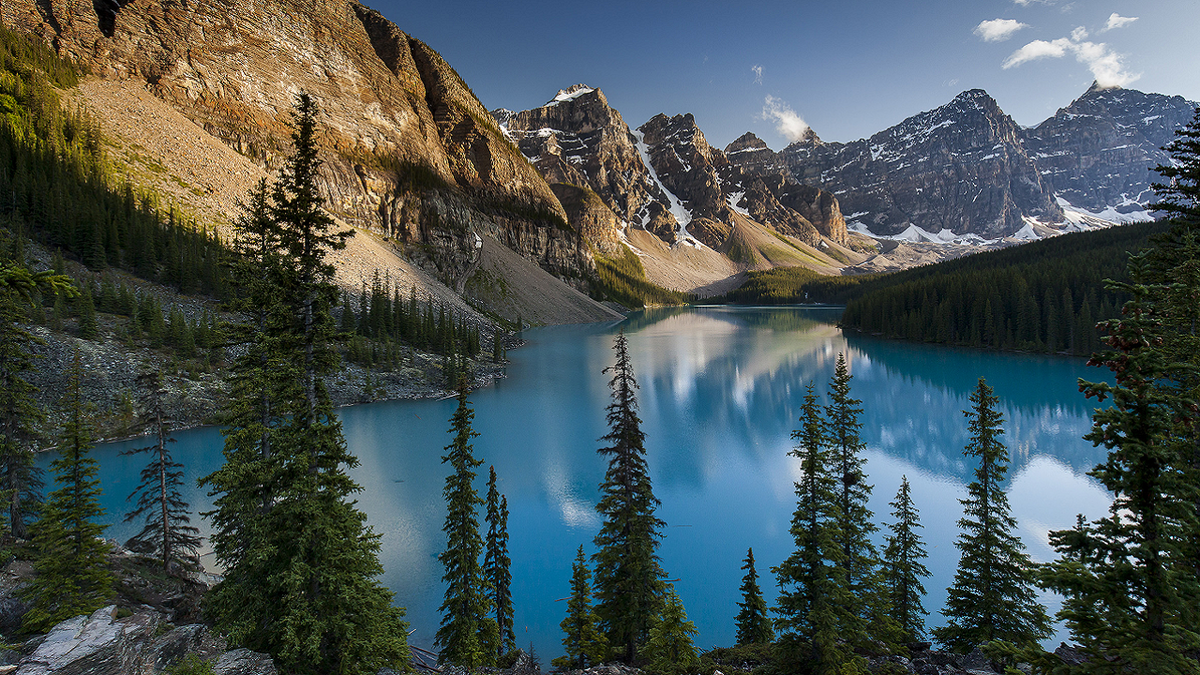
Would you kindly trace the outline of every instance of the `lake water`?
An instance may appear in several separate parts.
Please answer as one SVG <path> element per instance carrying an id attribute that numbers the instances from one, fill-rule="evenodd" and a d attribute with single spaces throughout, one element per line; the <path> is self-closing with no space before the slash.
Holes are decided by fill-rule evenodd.
<path id="1" fill-rule="evenodd" d="M 842 333 L 834 324 L 840 310 L 820 308 L 718 308 L 648 310 L 619 323 L 551 327 L 525 331 L 526 347 L 511 351 L 507 378 L 469 396 L 475 408 L 476 456 L 484 460 L 477 487 L 484 492 L 487 466 L 494 465 L 510 508 L 509 532 L 518 645 L 533 644 L 544 665 L 562 653 L 559 626 L 566 608 L 571 563 L 578 545 L 590 553 L 599 523 L 594 508 L 606 464 L 596 453 L 610 393 L 602 370 L 613 362 L 612 338 L 622 326 L 628 335 L 655 494 L 663 502 L 658 514 L 667 524 L 660 550 L 663 565 L 699 630 L 698 647 L 732 645 L 745 549 L 753 547 L 769 603 L 776 593 L 770 566 L 779 564 L 793 549 L 788 530 L 800 460 L 787 456 L 806 382 L 815 381 L 823 395 L 840 351 L 848 354 L 854 396 L 863 400 L 863 435 L 876 522 L 891 521 L 889 506 L 905 474 L 923 522 L 932 578 L 926 581 L 930 627 L 936 625 L 959 556 L 953 545 L 963 497 L 974 466 L 961 455 L 968 436 L 963 411 L 979 376 L 986 377 L 1000 399 L 1011 458 L 1009 498 L 1024 541 L 1035 561 L 1052 559 L 1046 532 L 1071 527 L 1078 512 L 1092 518 L 1103 516 L 1110 501 L 1102 488 L 1085 474 L 1104 454 L 1080 438 L 1089 428 L 1092 403 L 1077 392 L 1077 378 L 1102 379 L 1104 372 L 1071 359 L 962 350 L 890 342 Z M 412 644 L 429 648 L 438 625 L 442 570 L 436 558 L 444 543 L 442 486 L 447 469 L 440 464 L 455 400 L 375 403 L 341 410 L 347 442 L 362 464 L 352 473 L 363 489 L 358 502 L 382 540 L 383 581 L 408 611 Z M 138 526 L 119 523 L 143 460 L 118 455 L 137 441 L 107 445 L 97 450 L 110 522 L 106 535 L 124 541 Z M 176 458 L 186 464 L 189 483 L 220 466 L 222 435 L 208 427 L 177 434 Z M 208 508 L 209 499 L 194 488 L 187 498 L 198 511 Z"/>

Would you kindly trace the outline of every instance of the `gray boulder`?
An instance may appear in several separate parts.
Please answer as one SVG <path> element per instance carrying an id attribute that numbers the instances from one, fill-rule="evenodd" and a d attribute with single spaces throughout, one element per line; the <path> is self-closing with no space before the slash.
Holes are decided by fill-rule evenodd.
<path id="1" fill-rule="evenodd" d="M 212 661 L 217 659 L 225 652 L 226 644 L 224 639 L 213 633 L 209 627 L 202 624 L 190 624 L 178 627 L 155 639 L 141 660 L 142 664 L 151 668 L 148 672 L 160 672 L 181 661 L 189 654 L 194 654 L 203 661 Z"/>
<path id="2" fill-rule="evenodd" d="M 141 672 L 141 654 L 151 641 L 160 623 L 159 615 L 152 613 L 139 613 L 120 620 L 116 619 L 116 606 L 112 605 L 95 611 L 91 616 L 79 616 L 60 623 L 41 642 L 34 653 L 20 662 L 16 675 L 126 675 Z"/>
<path id="3" fill-rule="evenodd" d="M 244 648 L 223 653 L 213 665 L 214 675 L 277 675 L 277 671 L 270 657 L 264 654 L 257 653 Z"/>

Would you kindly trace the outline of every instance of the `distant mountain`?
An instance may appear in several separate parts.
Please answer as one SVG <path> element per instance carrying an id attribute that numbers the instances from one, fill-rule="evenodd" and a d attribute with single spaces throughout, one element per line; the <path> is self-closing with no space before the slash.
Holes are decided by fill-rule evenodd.
<path id="1" fill-rule="evenodd" d="M 1144 210 L 1155 198 L 1150 184 L 1159 178 L 1152 168 L 1171 161 L 1168 153 L 1161 149 L 1173 140 L 1175 131 L 1191 121 L 1197 105 L 1182 98 L 1119 88 L 1103 88 L 1093 85 L 1086 93 L 1042 123 L 1023 132 L 1024 145 L 1037 164 L 1044 181 L 1048 182 L 1057 196 L 1071 205 L 1113 220 L 1145 217 Z"/>
<path id="2" fill-rule="evenodd" d="M 844 212 L 876 234 L 895 235 L 914 225 L 929 232 L 948 230 L 959 235 L 971 233 L 990 239 L 1012 234 L 1024 227 L 1026 215 L 1055 222 L 1064 216 L 1024 146 L 1021 128 L 985 92 L 979 89 L 962 92 L 948 104 L 914 116 L 867 139 L 846 143 L 825 143 L 814 135 L 786 147 L 781 154 L 783 163 L 798 182 L 810 183 L 835 193 Z"/>
<path id="3" fill-rule="evenodd" d="M 730 262 L 743 269 L 804 264 L 834 270 L 843 263 L 820 252 L 847 243 L 847 234 L 836 196 L 817 188 L 800 185 L 783 170 L 768 173 L 744 167 L 744 158 L 734 159 L 709 144 L 692 115 L 657 115 L 636 129 L 630 129 L 600 90 L 580 84 L 561 91 L 543 106 L 519 112 L 500 109 L 492 113 L 502 129 L 552 184 L 573 220 L 584 217 L 588 236 L 601 250 L 622 237 L 652 264 L 714 265 L 710 252 L 717 252 L 729 260 L 716 263 L 714 269 L 726 275 Z M 646 258 L 652 248 L 636 233 L 647 232 L 667 247 L 683 246 L 698 250 L 707 261 Z M 603 232 L 599 223 L 610 221 L 579 189 L 593 192 L 616 217 L 617 232 L 594 239 Z"/>
<path id="4" fill-rule="evenodd" d="M 799 182 L 816 185 L 835 193 L 853 228 L 868 229 L 874 234 L 937 242 L 1006 238 L 1026 240 L 1063 230 L 1151 219 L 1146 209 L 1153 200 L 1154 166 L 1171 161 L 1162 149 L 1192 117 L 1197 104 L 1178 97 L 1093 85 L 1084 95 L 1034 128 L 1021 129 L 984 90 L 966 90 L 946 105 L 914 116 L 869 138 L 847 143 L 825 143 L 814 133 L 776 153 L 744 136 L 728 149 L 747 170 L 765 175 L 778 174 L 780 164 Z"/>
<path id="5" fill-rule="evenodd" d="M 580 84 L 558 92 L 554 99 L 541 107 L 519 112 L 500 109 L 492 113 L 504 132 L 551 184 L 567 184 L 591 189 L 624 222 L 658 233 L 671 242 L 678 225 L 670 210 L 671 204 L 662 187 L 652 176 L 638 149 L 638 139 L 616 110 L 610 107 L 603 93 L 599 90 Z"/>

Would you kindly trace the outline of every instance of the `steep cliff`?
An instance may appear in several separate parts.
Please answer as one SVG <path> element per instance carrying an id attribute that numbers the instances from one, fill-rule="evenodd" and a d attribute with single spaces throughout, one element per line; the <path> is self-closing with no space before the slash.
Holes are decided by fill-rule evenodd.
<path id="1" fill-rule="evenodd" d="M 1152 169 L 1157 165 L 1170 163 L 1170 155 L 1161 148 L 1174 140 L 1174 132 L 1192 119 L 1197 104 L 1176 96 L 1167 96 L 1119 88 L 1101 88 L 1094 85 L 1082 96 L 1035 127 L 1024 131 L 1024 144 L 1056 194 L 1074 206 L 1095 213 L 1106 213 L 1109 218 L 1146 218 L 1145 207 L 1155 199 L 1150 185 L 1159 177 Z"/>
<path id="2" fill-rule="evenodd" d="M 596 270 L 583 238 L 566 224 L 566 215 L 545 180 L 514 147 L 460 77 L 435 51 L 355 0 L 220 0 L 202 3 L 150 0 L 106 4 L 81 1 L 7 0 L 0 8 L 5 24 L 31 31 L 102 78 L 143 80 L 153 94 L 243 154 L 271 169 L 288 145 L 293 96 L 303 89 L 320 105 L 321 141 L 325 149 L 323 185 L 331 212 L 348 223 L 380 233 L 459 292 L 479 262 L 481 236 L 489 236 L 561 278 L 583 287 Z"/>
<path id="3" fill-rule="evenodd" d="M 652 179 L 638 152 L 635 136 L 617 111 L 610 107 L 602 91 L 580 84 L 558 92 L 556 97 L 541 107 L 519 112 L 500 110 L 493 113 L 506 133 L 549 182 L 587 187 L 600 197 L 623 222 L 651 227 L 659 219 L 670 219 L 669 211 L 662 208 L 650 209 L 653 202 L 667 202 L 662 190 Z M 668 228 L 673 230 L 675 221 L 671 220 Z"/>
<path id="4" fill-rule="evenodd" d="M 519 112 L 498 109 L 492 113 L 506 133 L 555 188 L 574 226 L 581 229 L 596 248 L 607 255 L 623 241 L 636 247 L 650 277 L 678 280 L 670 285 L 695 290 L 708 286 L 734 269 L 756 269 L 779 265 L 804 265 L 836 270 L 839 263 L 820 252 L 820 247 L 845 244 L 847 235 L 836 197 L 824 190 L 802 186 L 788 175 L 779 159 L 762 144 L 776 165 L 774 173 L 743 166 L 744 156 L 734 161 L 708 143 L 692 115 L 658 115 L 632 131 L 600 90 L 580 84 L 561 91 L 544 106 Z M 639 232 L 652 234 L 662 245 L 651 242 Z M 659 271 L 656 265 L 674 268 Z M 698 252 L 685 255 L 684 248 Z"/>

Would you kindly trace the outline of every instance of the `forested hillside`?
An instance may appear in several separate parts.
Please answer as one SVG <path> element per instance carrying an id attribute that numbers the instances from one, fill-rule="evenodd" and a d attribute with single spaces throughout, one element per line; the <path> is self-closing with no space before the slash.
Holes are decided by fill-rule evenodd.
<path id="1" fill-rule="evenodd" d="M 1100 333 L 1094 328 L 1098 321 L 1116 317 L 1125 298 L 1105 288 L 1104 279 L 1123 279 L 1129 252 L 1143 249 L 1156 234 L 1166 231 L 1166 224 L 1146 223 L 1092 232 L 1065 235 L 1023 246 L 971 256 L 862 282 L 848 303 L 841 322 L 845 327 L 895 338 L 968 346 L 1086 355 L 1100 348 Z M 814 288 L 813 295 L 825 289 Z"/>
<path id="2" fill-rule="evenodd" d="M 1104 289 L 1104 279 L 1124 277 L 1127 253 L 1144 248 L 1154 235 L 1166 231 L 1166 224 L 1142 223 L 1089 232 L 1076 233 L 889 274 L 831 277 L 797 269 L 779 269 L 751 274 L 746 284 L 720 299 L 741 304 L 785 304 L 809 302 L 846 304 L 842 326 L 888 337 L 958 345 L 1088 355 L 1101 345 L 1095 322 L 1117 316 L 1123 298 Z"/>
<path id="3" fill-rule="evenodd" d="M 42 44 L 0 26 L 0 108 L 5 118 L 0 127 L 0 187 L 6 226 L 50 248 L 58 248 L 96 272 L 112 266 L 187 292 L 200 292 L 220 298 L 224 293 L 218 265 L 221 244 L 217 236 L 182 220 L 174 210 L 160 210 L 152 195 L 136 192 L 132 185 L 115 177 L 105 165 L 100 130 L 84 114 L 61 103 L 59 89 L 76 85 L 79 73 L 73 64 L 60 58 Z"/>
<path id="4" fill-rule="evenodd" d="M 46 343 L 37 362 L 41 404 L 56 408 L 66 356 L 75 344 L 91 345 L 89 369 L 104 364 L 109 373 L 92 373 L 85 387 L 88 399 L 109 413 L 100 425 L 105 436 L 127 434 L 135 422 L 136 374 L 141 368 L 159 364 L 178 393 L 174 414 L 187 424 L 213 421 L 224 394 L 224 373 L 232 345 L 227 323 L 242 320 L 225 306 L 231 300 L 229 243 L 149 190 L 132 184 L 110 155 L 104 128 L 73 100 L 83 74 L 77 64 L 61 58 L 42 43 L 0 25 L 0 263 L 20 268 L 49 269 L 70 276 L 79 293 L 76 298 L 33 296 L 33 306 L 18 308 L 21 323 L 36 325 Z M 496 364 L 503 359 L 503 331 L 409 288 L 403 294 L 396 280 L 377 273 L 372 282 L 342 296 L 338 315 L 345 360 L 364 369 L 337 398 L 340 403 L 370 400 L 400 387 L 429 386 L 435 391 L 488 359 Z"/>

